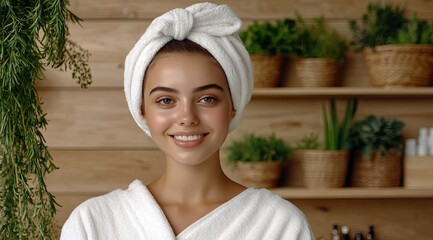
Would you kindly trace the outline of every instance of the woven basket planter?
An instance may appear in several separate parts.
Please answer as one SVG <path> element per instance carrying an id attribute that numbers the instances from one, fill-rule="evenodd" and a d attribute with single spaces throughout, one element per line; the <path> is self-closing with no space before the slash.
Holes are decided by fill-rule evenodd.
<path id="1" fill-rule="evenodd" d="M 433 74 L 433 44 L 427 45 L 405 44 L 403 45 L 386 45 L 376 46 L 374 50 L 370 48 L 366 48 L 363 53 L 366 66 L 372 85 L 379 87 L 401 87 L 405 86 L 416 87 L 421 87 L 430 85 L 430 81 Z"/>
<path id="2" fill-rule="evenodd" d="M 362 154 L 357 154 L 354 161 L 353 167 L 353 171 L 351 180 L 352 184 L 351 185 L 355 187 L 399 187 L 401 180 L 401 157 L 396 153 L 397 152 L 393 150 L 389 151 L 388 155 L 382 156 L 379 151 L 375 151 L 371 158 L 367 159 L 363 159 Z"/>
<path id="3" fill-rule="evenodd" d="M 348 151 L 313 150 L 300 150 L 294 152 L 287 165 L 287 169 L 285 181 L 285 185 L 293 187 L 323 188 L 344 187 L 348 168 L 349 155 Z"/>
<path id="4" fill-rule="evenodd" d="M 254 55 L 253 55 L 252 54 L 251 58 L 254 74 L 254 83 L 255 87 L 259 88 L 270 87 L 277 87 L 280 79 L 281 78 L 282 68 L 284 62 L 284 58 L 281 56 Z"/>
<path id="5" fill-rule="evenodd" d="M 339 63 L 336 59 L 324 58 L 295 58 L 295 71 L 299 82 L 302 87 L 330 87 L 337 86 L 338 80 L 337 81 L 339 67 Z"/>
<path id="6" fill-rule="evenodd" d="M 237 162 L 236 165 L 238 171 L 240 175 L 241 179 L 243 185 L 248 187 L 263 188 L 273 188 L 277 186 L 281 176 L 282 163 L 279 161 L 271 161 L 267 162 Z"/>

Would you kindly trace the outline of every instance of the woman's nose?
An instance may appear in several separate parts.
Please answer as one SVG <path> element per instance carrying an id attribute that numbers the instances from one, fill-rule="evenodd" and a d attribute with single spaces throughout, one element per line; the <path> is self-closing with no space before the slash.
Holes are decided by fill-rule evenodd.
<path id="1" fill-rule="evenodd" d="M 180 106 L 178 120 L 178 124 L 182 126 L 193 126 L 198 124 L 199 123 L 199 119 L 196 113 L 196 109 L 194 108 L 194 104 L 182 104 L 184 105 Z"/>

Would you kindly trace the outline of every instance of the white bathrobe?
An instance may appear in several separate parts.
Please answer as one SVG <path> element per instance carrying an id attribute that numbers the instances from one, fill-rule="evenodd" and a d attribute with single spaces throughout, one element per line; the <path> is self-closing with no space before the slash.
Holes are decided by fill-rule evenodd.
<path id="1" fill-rule="evenodd" d="M 292 239 L 309 240 L 314 238 L 306 219 L 302 212 L 292 204 L 269 191 L 264 189 L 249 188 L 212 211 L 192 224 L 176 236 L 162 210 L 142 181 L 134 180 L 127 190 L 116 190 L 105 195 L 87 200 L 74 210 L 64 225 L 61 234 L 61 240 L 78 240 L 85 239 L 94 240 L 98 239 L 103 240 L 117 239 L 128 240 L 139 240 L 143 239 L 160 240 L 186 240 L 201 239 L 205 240 L 220 239 L 234 240 L 243 239 L 251 240 L 258 239 L 274 240 L 279 239 L 288 240 Z"/>

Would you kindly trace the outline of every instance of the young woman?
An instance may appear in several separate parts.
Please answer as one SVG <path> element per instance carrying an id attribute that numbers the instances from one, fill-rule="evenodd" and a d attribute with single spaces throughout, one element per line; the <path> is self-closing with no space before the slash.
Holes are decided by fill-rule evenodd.
<path id="1" fill-rule="evenodd" d="M 229 179 L 223 172 L 220 163 L 220 148 L 229 133 L 239 123 L 242 112 L 251 97 L 253 85 L 250 59 L 236 32 L 240 26 L 240 20 L 227 6 L 205 3 L 194 5 L 186 9 L 177 9 L 163 15 L 154 21 L 128 55 L 125 66 L 125 91 L 128 105 L 136 122 L 165 154 L 165 169 L 160 177 L 147 186 L 135 179 L 126 190 L 117 190 L 105 195 L 86 201 L 75 209 L 63 227 L 60 239 L 314 239 L 305 217 L 294 205 L 265 189 L 246 188 Z"/>

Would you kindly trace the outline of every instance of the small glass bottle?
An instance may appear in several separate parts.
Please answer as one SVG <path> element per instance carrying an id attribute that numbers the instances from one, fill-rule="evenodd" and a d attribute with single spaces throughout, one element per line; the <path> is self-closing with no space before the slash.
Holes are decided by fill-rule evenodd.
<path id="1" fill-rule="evenodd" d="M 350 235 L 349 227 L 346 225 L 345 225 L 341 227 L 342 239 L 343 240 L 351 240 Z"/>
<path id="2" fill-rule="evenodd" d="M 332 238 L 332 240 L 340 240 L 340 236 L 338 226 L 337 224 L 334 224 L 332 228 L 331 234 Z"/>

